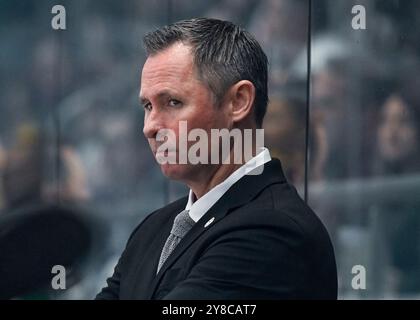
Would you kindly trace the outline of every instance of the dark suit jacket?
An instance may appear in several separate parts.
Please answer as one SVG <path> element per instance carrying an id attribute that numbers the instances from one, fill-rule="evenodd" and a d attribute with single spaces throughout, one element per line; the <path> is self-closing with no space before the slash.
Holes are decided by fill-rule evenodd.
<path id="1" fill-rule="evenodd" d="M 293 187 L 286 182 L 279 160 L 274 159 L 265 164 L 262 175 L 246 175 L 233 185 L 194 226 L 181 241 L 156 275 L 157 266 L 161 251 L 172 227 L 175 216 L 186 207 L 187 197 L 178 200 L 150 214 L 133 232 L 111 278 L 107 279 L 107 286 L 97 295 L 96 299 L 337 299 L 337 279 L 335 259 L 332 245 L 328 234 L 322 223 L 310 208 L 303 202 Z M 214 221 L 206 227 L 206 223 L 214 216 Z"/>

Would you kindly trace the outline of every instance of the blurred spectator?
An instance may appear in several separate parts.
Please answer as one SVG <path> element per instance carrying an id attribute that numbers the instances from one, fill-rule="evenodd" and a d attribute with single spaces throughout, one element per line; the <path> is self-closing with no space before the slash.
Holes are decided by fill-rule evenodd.
<path id="1" fill-rule="evenodd" d="M 290 84 L 277 96 L 270 97 L 270 103 L 267 112 L 268 115 L 264 121 L 265 137 L 265 142 L 273 154 L 277 157 L 281 159 L 286 175 L 289 181 L 298 187 L 303 188 L 305 173 L 306 131 L 306 109 L 307 107 L 304 95 L 304 86 L 297 90 Z M 313 182 L 319 182 L 324 180 L 324 173 L 327 154 L 328 156 L 328 144 L 325 127 L 323 121 L 323 114 L 318 110 L 314 110 L 310 120 L 309 137 L 309 152 L 308 156 L 309 164 L 308 178 Z"/>
<path id="2" fill-rule="evenodd" d="M 59 164 L 62 175 L 58 177 L 54 176 L 55 167 L 57 159 L 55 153 L 48 154 L 45 137 L 43 138 L 38 128 L 28 123 L 23 123 L 17 130 L 17 136 L 15 145 L 8 152 L 4 160 L 4 171 L 2 182 L 5 204 L 5 208 L 9 211 L 18 207 L 56 201 L 57 200 L 73 203 L 77 203 L 85 200 L 89 197 L 84 169 L 76 152 L 71 146 L 64 144 L 60 146 Z M 46 172 L 53 172 L 49 177 Z M 45 168 L 47 163 L 50 168 Z M 57 179 L 61 180 L 57 185 Z"/>
<path id="3" fill-rule="evenodd" d="M 270 86 L 276 86 L 281 85 L 285 82 L 285 77 L 289 72 L 290 66 L 300 52 L 306 50 L 307 30 L 308 2 L 300 0 L 264 0 L 259 2 L 252 12 L 249 24 L 248 29 L 258 40 L 267 54 L 270 64 Z"/>
<path id="4" fill-rule="evenodd" d="M 43 158 L 41 148 L 42 144 L 37 129 L 31 125 L 26 124 L 18 128 L 16 143 L 10 150 L 7 157 L 3 178 L 3 186 L 5 202 L 5 208 L 9 210 L 25 204 L 38 204 L 41 200 L 42 170 L 41 170 Z"/>
<path id="5" fill-rule="evenodd" d="M 44 182 L 42 189 L 43 194 L 43 199 L 48 202 L 52 203 L 58 200 L 60 202 L 81 204 L 90 198 L 90 192 L 88 188 L 87 181 L 86 171 L 76 150 L 70 145 L 63 144 L 60 148 L 59 160 L 60 164 L 59 171 L 60 175 L 54 179 Z M 53 157 L 50 162 L 54 162 L 57 158 Z M 56 179 L 60 182 L 57 184 Z"/>
<path id="6" fill-rule="evenodd" d="M 394 91 L 390 94 L 380 108 L 380 119 L 377 130 L 377 146 L 373 162 L 373 174 L 383 176 L 393 176 L 420 173 L 420 110 L 417 99 L 413 99 L 417 92 Z M 414 198 L 412 202 L 394 201 L 379 205 L 383 239 L 387 253 L 387 260 L 395 274 L 397 280 L 395 290 L 400 294 L 412 294 L 420 291 L 420 202 Z"/>
<path id="7" fill-rule="evenodd" d="M 300 186 L 304 184 L 305 161 L 305 128 L 306 104 L 301 99 L 283 96 L 281 97 L 270 97 L 270 103 L 267 111 L 267 115 L 264 122 L 265 138 L 265 145 L 269 148 L 272 155 L 280 159 L 287 178 L 292 183 Z"/>
<path id="8" fill-rule="evenodd" d="M 373 172 L 380 175 L 397 174 L 404 174 L 420 172 L 420 127 L 419 106 L 413 105 L 407 98 L 402 96 L 401 93 L 395 92 L 389 96 L 383 105 L 380 111 L 380 121 L 377 133 L 377 151 L 373 166 Z"/>

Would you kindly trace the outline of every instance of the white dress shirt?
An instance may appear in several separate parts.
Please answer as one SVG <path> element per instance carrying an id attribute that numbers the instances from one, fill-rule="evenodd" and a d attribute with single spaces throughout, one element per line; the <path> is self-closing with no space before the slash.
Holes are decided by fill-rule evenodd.
<path id="1" fill-rule="evenodd" d="M 222 182 L 214 187 L 199 199 L 194 201 L 195 197 L 191 189 L 189 193 L 189 198 L 185 210 L 189 210 L 189 215 L 195 222 L 199 221 L 204 214 L 227 192 L 229 188 L 244 176 L 248 174 L 253 170 L 271 160 L 270 153 L 268 149 L 264 147 L 260 151 L 256 156 L 251 159 L 235 171 L 226 179 Z"/>

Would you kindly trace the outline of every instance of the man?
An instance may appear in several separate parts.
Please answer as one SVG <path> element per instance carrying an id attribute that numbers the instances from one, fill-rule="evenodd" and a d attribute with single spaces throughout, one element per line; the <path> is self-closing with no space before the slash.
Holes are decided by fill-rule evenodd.
<path id="1" fill-rule="evenodd" d="M 178 22 L 146 35 L 144 41 L 148 56 L 142 71 L 140 98 L 145 110 L 144 133 L 166 177 L 186 183 L 190 189 L 189 195 L 150 214 L 133 232 L 111 278 L 107 279 L 107 286 L 98 294 L 97 299 L 335 299 L 337 295 L 336 265 L 332 246 L 327 232 L 320 221 L 299 197 L 294 188 L 288 184 L 283 174 L 279 160 L 271 158 L 268 149 L 257 147 L 257 142 L 252 138 L 252 157 L 238 162 L 245 150 L 232 147 L 227 155 L 217 155 L 218 162 L 192 164 L 189 156 L 186 164 L 180 161 L 194 146 L 190 140 L 185 148 L 181 148 L 180 122 L 186 122 L 189 132 L 199 128 L 204 136 L 211 136 L 213 129 L 225 129 L 243 132 L 250 129 L 255 132 L 261 127 L 267 104 L 267 58 L 258 43 L 246 32 L 230 22 L 202 18 Z M 205 155 L 206 149 L 202 147 L 200 156 L 209 157 L 219 150 L 214 139 L 208 145 L 209 155 Z M 171 146 L 164 150 L 160 147 L 166 142 Z M 163 139 L 162 132 L 173 132 Z M 171 155 L 178 161 L 166 161 Z"/>

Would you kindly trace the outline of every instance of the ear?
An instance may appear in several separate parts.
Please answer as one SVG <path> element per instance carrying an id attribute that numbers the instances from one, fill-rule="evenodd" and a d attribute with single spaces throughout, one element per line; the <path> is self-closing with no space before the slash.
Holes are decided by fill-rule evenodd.
<path id="1" fill-rule="evenodd" d="M 255 87 L 251 81 L 245 80 L 241 80 L 232 86 L 229 91 L 229 95 L 231 107 L 231 118 L 234 123 L 242 121 L 245 118 L 253 113 L 253 106 L 255 98 Z"/>

